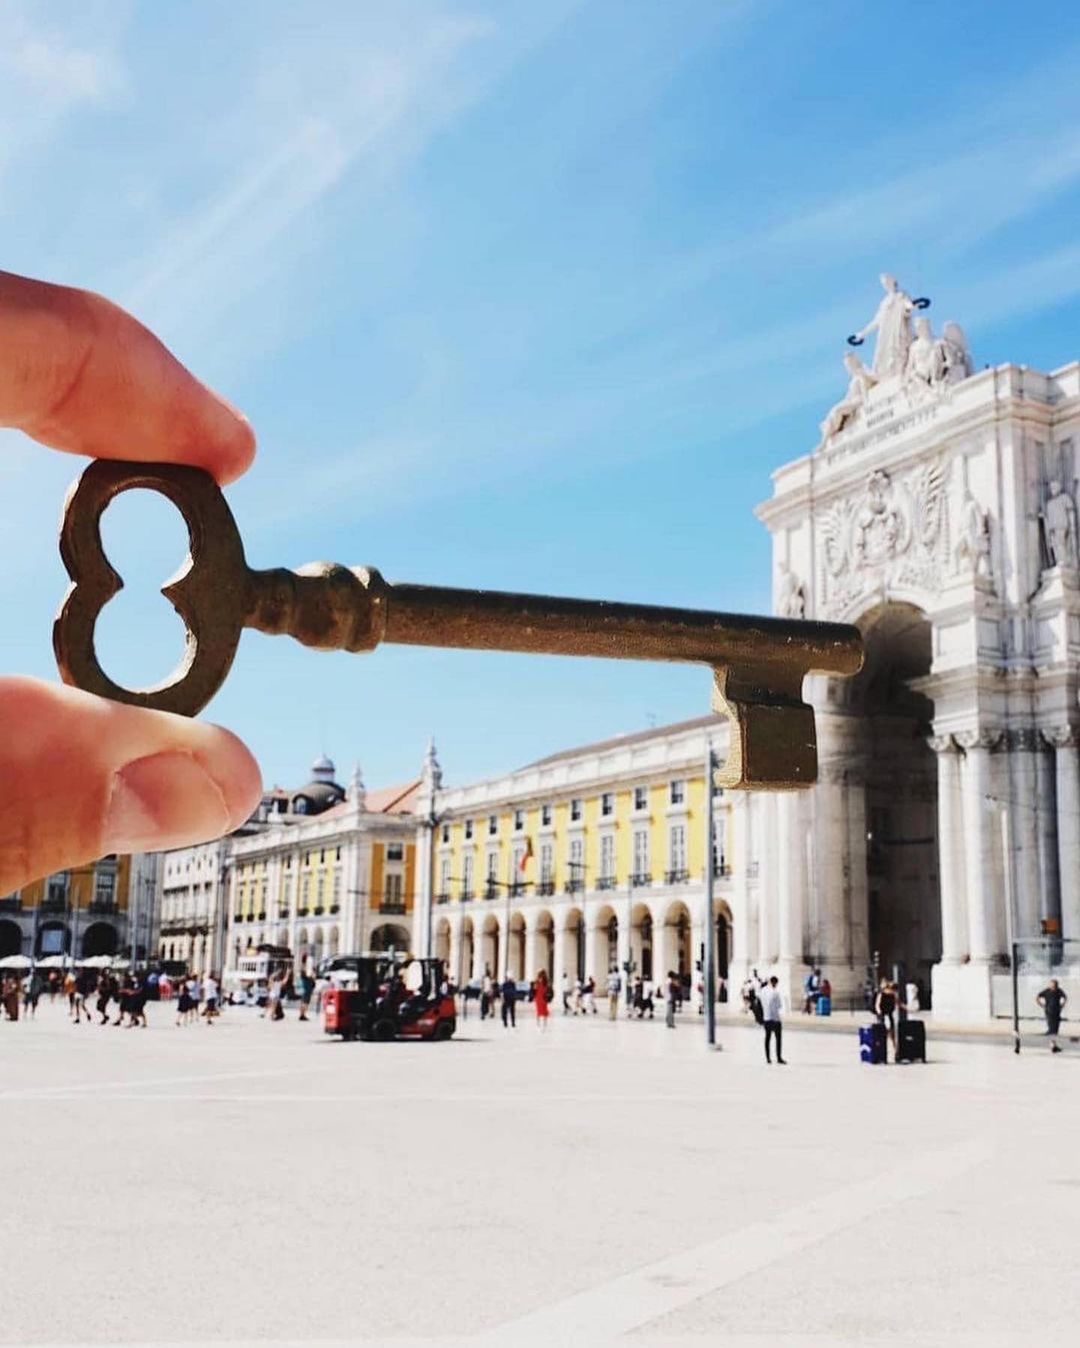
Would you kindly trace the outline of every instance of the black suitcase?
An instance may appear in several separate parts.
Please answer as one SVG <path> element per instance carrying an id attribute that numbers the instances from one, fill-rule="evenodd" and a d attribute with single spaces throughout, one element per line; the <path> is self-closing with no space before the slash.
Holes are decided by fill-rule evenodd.
<path id="1" fill-rule="evenodd" d="M 926 1062 L 926 1034 L 924 1021 L 912 1019 L 904 1019 L 899 1022 L 897 1029 L 897 1061 L 917 1061 Z"/>

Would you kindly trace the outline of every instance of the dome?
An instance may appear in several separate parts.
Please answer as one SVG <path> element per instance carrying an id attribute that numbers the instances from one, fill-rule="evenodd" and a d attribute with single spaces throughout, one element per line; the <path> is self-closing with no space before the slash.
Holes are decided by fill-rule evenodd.
<path id="1" fill-rule="evenodd" d="M 311 769 L 313 780 L 320 781 L 333 782 L 336 770 L 333 762 L 324 754 L 318 757 L 312 764 Z"/>

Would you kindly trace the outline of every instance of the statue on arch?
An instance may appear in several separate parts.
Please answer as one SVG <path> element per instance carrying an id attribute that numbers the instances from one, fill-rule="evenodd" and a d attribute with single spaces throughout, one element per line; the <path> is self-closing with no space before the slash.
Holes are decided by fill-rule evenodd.
<path id="1" fill-rule="evenodd" d="M 1077 534 L 1077 509 L 1072 496 L 1064 490 L 1060 481 L 1055 479 L 1049 482 L 1049 494 L 1042 515 L 1046 545 L 1051 567 L 1077 568 L 1078 563 Z"/>
<path id="2" fill-rule="evenodd" d="M 944 324 L 941 337 L 935 342 L 935 382 L 946 385 L 951 385 L 969 377 L 973 372 L 973 363 L 965 334 L 959 324 L 950 320 Z"/>
<path id="3" fill-rule="evenodd" d="M 912 298 L 900 288 L 895 277 L 883 272 L 880 277 L 884 293 L 873 318 L 861 329 L 847 338 L 851 346 L 861 346 L 870 332 L 877 333 L 871 370 L 878 381 L 904 375 L 912 342 L 911 314 L 916 310 L 929 307 L 929 300 L 925 298 Z"/>
<path id="4" fill-rule="evenodd" d="M 779 574 L 776 601 L 776 611 L 778 616 L 786 618 L 806 619 L 806 599 L 805 588 L 787 564 L 782 562 L 779 566 Z"/>
<path id="5" fill-rule="evenodd" d="M 992 555 L 988 514 L 980 508 L 971 491 L 967 489 L 962 506 L 959 535 L 955 549 L 955 558 L 958 569 L 966 567 L 977 577 L 992 578 Z"/>
<path id="6" fill-rule="evenodd" d="M 865 403 L 870 390 L 874 386 L 875 378 L 854 352 L 847 352 L 842 359 L 850 377 L 846 396 L 832 408 L 821 424 L 821 431 L 824 441 L 829 439 L 844 429 L 855 419 Z"/>

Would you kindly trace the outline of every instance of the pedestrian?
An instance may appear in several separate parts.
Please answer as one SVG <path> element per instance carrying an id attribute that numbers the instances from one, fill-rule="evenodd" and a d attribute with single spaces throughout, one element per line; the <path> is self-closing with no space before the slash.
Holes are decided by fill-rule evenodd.
<path id="1" fill-rule="evenodd" d="M 299 977 L 300 1006 L 298 1019 L 305 1022 L 309 1019 L 308 1014 L 315 988 L 315 981 L 309 970 L 304 970 Z"/>
<path id="2" fill-rule="evenodd" d="M 779 989 L 777 975 L 772 975 L 763 990 L 760 999 L 765 1038 L 765 1056 L 768 1063 L 772 1061 L 770 1051 L 771 1040 L 775 1039 L 777 1063 L 787 1065 L 782 1056 L 782 997 Z"/>
<path id="3" fill-rule="evenodd" d="M 80 1019 L 84 1016 L 87 1023 L 91 1023 L 91 1014 L 89 1004 L 96 985 L 95 976 L 92 970 L 85 967 L 79 971 L 75 981 L 74 1012 L 74 1023 L 80 1023 Z"/>
<path id="4" fill-rule="evenodd" d="M 481 984 L 480 1007 L 482 1020 L 486 1019 L 488 1015 L 493 1013 L 492 1003 L 493 999 L 493 981 L 486 967 Z"/>
<path id="5" fill-rule="evenodd" d="M 649 1019 L 654 1019 L 654 984 L 652 978 L 648 977 L 643 980 L 641 995 L 641 1010 L 638 1018 L 642 1018 L 647 1010 Z"/>
<path id="6" fill-rule="evenodd" d="M 180 1026 L 187 1023 L 190 1006 L 189 980 L 182 975 L 178 981 L 178 988 L 176 1025 Z"/>
<path id="7" fill-rule="evenodd" d="M 73 971 L 68 971 L 64 977 L 63 990 L 67 997 L 69 1008 L 69 1017 L 74 1019 L 75 1013 L 76 991 L 76 978 Z"/>
<path id="8" fill-rule="evenodd" d="M 571 1010 L 571 1005 L 572 985 L 568 972 L 564 971 L 561 977 L 560 986 L 564 1015 L 570 1014 Z"/>
<path id="9" fill-rule="evenodd" d="M 14 975 L 5 974 L 0 983 L 0 995 L 5 1013 L 10 1021 L 17 1021 L 19 1014 L 19 984 Z"/>
<path id="10" fill-rule="evenodd" d="M 597 1015 L 597 1010 L 595 993 L 596 989 L 595 978 L 590 974 L 584 986 L 583 994 L 584 998 L 583 1013 Z"/>
<path id="11" fill-rule="evenodd" d="M 1058 1037 L 1063 1008 L 1068 999 L 1066 993 L 1061 989 L 1057 979 L 1053 977 L 1047 987 L 1037 995 L 1036 1001 L 1043 1009 L 1047 1025 L 1047 1035 L 1050 1040 L 1051 1053 L 1061 1053 Z"/>
<path id="12" fill-rule="evenodd" d="M 96 1009 L 100 1017 L 99 1025 L 106 1025 L 108 1021 L 108 1005 L 115 992 L 115 983 L 113 977 L 104 971 L 98 983 Z"/>
<path id="13" fill-rule="evenodd" d="M 36 1018 L 36 1009 L 43 990 L 43 981 L 38 971 L 34 968 L 26 982 L 26 1008 L 31 1018 Z"/>
<path id="14" fill-rule="evenodd" d="M 219 987 L 215 973 L 212 969 L 204 981 L 203 990 L 205 1000 L 203 1013 L 208 1025 L 212 1025 L 218 1013 Z"/>
<path id="15" fill-rule="evenodd" d="M 510 972 L 507 970 L 501 988 L 501 1005 L 502 1023 L 504 1028 L 516 1028 L 516 1011 L 517 989 L 516 983 Z"/>
<path id="16" fill-rule="evenodd" d="M 539 1030 L 543 1031 L 547 1029 L 549 1021 L 550 987 L 546 970 L 540 970 L 536 977 L 533 991 L 537 1026 Z"/>
<path id="17" fill-rule="evenodd" d="M 269 984 L 267 1007 L 267 1012 L 271 1022 L 285 1019 L 283 1003 L 284 977 L 279 973 L 272 977 Z M 394 986 L 395 978 L 390 986 Z"/>
<path id="18" fill-rule="evenodd" d="M 897 1049 L 896 1022 L 899 1000 L 896 984 L 883 977 L 881 980 L 874 1007 L 878 1022 L 885 1027 L 888 1041 L 892 1044 L 895 1062 Z M 887 1049 L 885 1061 L 887 1061 Z"/>
<path id="19" fill-rule="evenodd" d="M 618 1006 L 621 989 L 621 978 L 617 967 L 613 966 L 608 972 L 607 983 L 608 1011 L 609 1019 L 615 1021 L 618 1017 Z"/>
<path id="20" fill-rule="evenodd" d="M 814 968 L 806 977 L 804 981 L 804 997 L 803 1014 L 812 1014 L 821 987 L 821 978 L 820 969 Z"/>
<path id="21" fill-rule="evenodd" d="M 199 1010 L 202 994 L 200 980 L 197 972 L 192 972 L 188 978 L 188 1004 L 185 1019 L 186 1023 L 195 1023 Z"/>
<path id="22" fill-rule="evenodd" d="M 674 971 L 669 970 L 667 974 L 666 995 L 666 1006 L 665 1023 L 668 1028 L 676 1028 L 675 1018 L 678 995 L 680 986 Z"/>

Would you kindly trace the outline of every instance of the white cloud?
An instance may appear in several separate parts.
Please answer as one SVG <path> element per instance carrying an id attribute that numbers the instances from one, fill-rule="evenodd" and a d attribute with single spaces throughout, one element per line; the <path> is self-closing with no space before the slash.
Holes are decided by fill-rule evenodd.
<path id="1" fill-rule="evenodd" d="M 54 104 L 69 106 L 84 102 L 99 102 L 121 86 L 120 69 L 114 57 L 109 54 L 66 45 L 60 38 L 24 33 L 23 37 L 12 42 L 0 58 L 0 69 L 8 79 L 22 80 L 29 91 L 36 92 Z"/>

